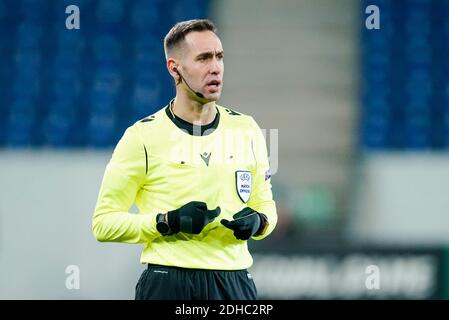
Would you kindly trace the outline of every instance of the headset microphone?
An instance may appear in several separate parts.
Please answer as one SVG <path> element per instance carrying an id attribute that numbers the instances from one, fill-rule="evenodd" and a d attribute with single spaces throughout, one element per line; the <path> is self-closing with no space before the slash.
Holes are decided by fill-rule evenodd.
<path id="1" fill-rule="evenodd" d="M 187 82 L 177 69 L 176 66 L 174 69 L 173 67 L 173 71 L 175 71 L 185 83 L 190 90 L 198 97 L 202 99 L 204 99 L 204 95 L 202 93 L 195 91 L 191 88 Z"/>

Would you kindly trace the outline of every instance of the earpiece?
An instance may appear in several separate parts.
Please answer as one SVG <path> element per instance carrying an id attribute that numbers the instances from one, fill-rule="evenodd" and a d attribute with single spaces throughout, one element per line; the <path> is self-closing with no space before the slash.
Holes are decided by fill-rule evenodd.
<path id="1" fill-rule="evenodd" d="M 177 66 L 174 66 L 172 70 L 177 73 L 179 77 L 183 80 L 188 88 L 198 97 L 203 99 L 204 97 L 205 96 L 201 93 L 196 91 L 191 88 L 183 77 L 177 69 Z"/>

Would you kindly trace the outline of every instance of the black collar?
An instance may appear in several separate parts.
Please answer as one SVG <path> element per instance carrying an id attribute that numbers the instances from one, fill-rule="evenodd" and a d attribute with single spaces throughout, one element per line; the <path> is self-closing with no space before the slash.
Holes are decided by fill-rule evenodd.
<path id="1" fill-rule="evenodd" d="M 171 112 L 170 108 L 174 102 L 174 98 L 166 107 L 165 110 L 167 115 L 174 124 L 179 128 L 187 131 L 191 135 L 199 136 L 197 135 L 205 136 L 211 134 L 218 126 L 220 119 L 220 114 L 218 108 L 216 108 L 217 110 L 216 116 L 212 122 L 206 125 L 195 125 L 186 121 L 175 115 Z"/>

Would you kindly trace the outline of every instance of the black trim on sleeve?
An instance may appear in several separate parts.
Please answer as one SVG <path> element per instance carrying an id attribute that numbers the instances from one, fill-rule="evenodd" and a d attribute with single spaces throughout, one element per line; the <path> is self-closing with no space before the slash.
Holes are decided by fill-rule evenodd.
<path id="1" fill-rule="evenodd" d="M 242 114 L 235 112 L 235 111 L 228 108 L 224 109 L 229 113 L 227 114 L 234 115 L 240 116 Z"/>
<path id="2" fill-rule="evenodd" d="M 148 171 L 148 157 L 147 150 L 145 146 L 146 145 L 143 145 L 145 153 L 146 167 L 146 175 Z"/>
<path id="3" fill-rule="evenodd" d="M 145 118 L 139 121 L 141 122 L 141 123 L 153 121 L 155 118 L 155 116 L 152 116 Z"/>

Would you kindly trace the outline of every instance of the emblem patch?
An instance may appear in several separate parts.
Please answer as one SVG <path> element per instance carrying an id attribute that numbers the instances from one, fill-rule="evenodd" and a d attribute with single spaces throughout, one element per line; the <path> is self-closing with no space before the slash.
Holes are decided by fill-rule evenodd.
<path id="1" fill-rule="evenodd" d="M 251 187 L 252 179 L 251 172 L 249 171 L 236 171 L 236 187 L 237 193 L 242 201 L 245 203 L 249 200 L 251 193 Z"/>
<path id="2" fill-rule="evenodd" d="M 265 173 L 265 181 L 271 178 L 272 175 L 270 169 L 268 169 Z"/>

